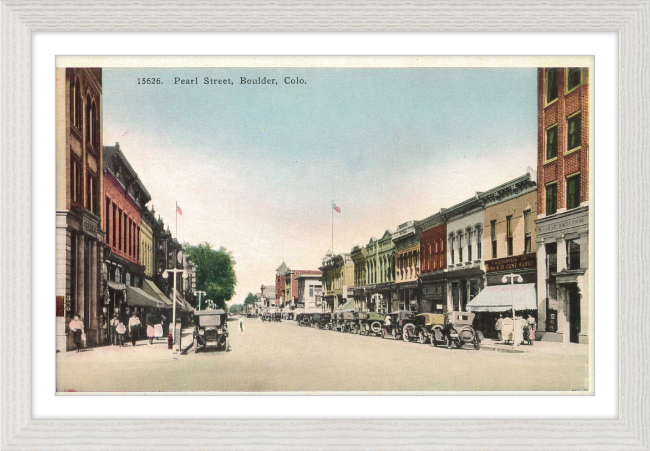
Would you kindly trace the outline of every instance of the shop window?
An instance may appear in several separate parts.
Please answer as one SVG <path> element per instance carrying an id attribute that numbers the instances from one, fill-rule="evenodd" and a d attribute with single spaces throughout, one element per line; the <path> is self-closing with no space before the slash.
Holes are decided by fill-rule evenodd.
<path id="1" fill-rule="evenodd" d="M 546 214 L 548 215 L 556 213 L 557 209 L 557 183 L 552 183 L 547 185 L 546 186 Z"/>
<path id="2" fill-rule="evenodd" d="M 558 128 L 557 124 L 547 129 L 546 134 L 546 159 L 549 160 L 553 158 L 557 157 L 558 139 Z"/>
<path id="3" fill-rule="evenodd" d="M 492 220 L 490 223 L 491 231 L 492 252 L 492 259 L 496 259 L 497 257 L 497 250 L 496 229 L 496 220 Z"/>
<path id="4" fill-rule="evenodd" d="M 549 103 L 558 98 L 558 87 L 557 83 L 558 73 L 558 68 L 547 68 L 546 71 L 546 103 Z"/>
<path id="5" fill-rule="evenodd" d="M 581 81 L 581 68 L 569 68 L 567 71 L 567 90 L 569 91 L 575 88 L 580 85 Z"/>
<path id="6" fill-rule="evenodd" d="M 513 254 L 513 239 L 512 220 L 512 216 L 507 216 L 506 219 L 506 224 L 507 232 L 506 236 L 507 244 L 507 256 L 512 256 Z"/>
<path id="7" fill-rule="evenodd" d="M 450 248 L 451 264 L 453 265 L 455 261 L 455 249 L 454 242 L 455 240 L 454 236 L 451 236 L 450 239 Z"/>
<path id="8" fill-rule="evenodd" d="M 70 177 L 71 201 L 74 204 L 81 206 L 83 206 L 83 201 L 82 190 L 83 190 L 81 165 L 79 161 L 75 158 L 71 158 L 71 164 L 70 168 L 71 172 Z"/>
<path id="9" fill-rule="evenodd" d="M 568 177 L 567 178 L 567 202 L 567 209 L 572 209 L 578 207 L 580 204 L 580 174 Z"/>
<path id="10" fill-rule="evenodd" d="M 470 301 L 476 297 L 479 293 L 480 289 L 479 288 L 478 280 L 474 279 L 473 279 L 471 280 L 470 281 L 470 296 L 469 294 Z"/>
<path id="11" fill-rule="evenodd" d="M 580 245 L 577 239 L 571 240 L 566 240 L 567 252 L 567 269 L 572 270 L 580 269 Z"/>
<path id="12" fill-rule="evenodd" d="M 531 230 L 532 226 L 531 221 L 531 212 L 532 211 L 528 210 L 524 212 L 524 252 L 527 253 L 532 253 L 532 235 Z"/>
<path id="13" fill-rule="evenodd" d="M 547 273 L 549 276 L 553 273 L 557 272 L 557 243 L 549 243 L 545 245 L 546 253 L 546 257 Z"/>
<path id="14" fill-rule="evenodd" d="M 570 151 L 577 148 L 581 147 L 581 112 L 568 119 L 568 133 L 567 144 L 568 142 L 567 150 Z"/>

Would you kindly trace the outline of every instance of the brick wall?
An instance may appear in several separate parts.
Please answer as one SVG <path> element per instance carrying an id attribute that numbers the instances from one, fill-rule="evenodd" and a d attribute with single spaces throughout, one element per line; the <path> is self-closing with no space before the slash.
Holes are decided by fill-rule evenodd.
<path id="1" fill-rule="evenodd" d="M 140 234 L 141 220 L 139 207 L 127 194 L 119 183 L 110 172 L 105 171 L 104 178 L 104 210 L 103 217 L 106 223 L 106 232 L 105 245 L 110 248 L 113 253 L 122 257 L 139 265 L 140 263 Z M 119 226 L 120 219 L 119 211 L 122 212 L 121 235 Z M 116 233 L 114 241 L 113 237 L 113 231 L 114 227 Z M 116 210 L 112 207 L 117 206 Z"/>
<path id="2" fill-rule="evenodd" d="M 446 237 L 447 231 L 446 224 L 441 224 L 437 226 L 422 232 L 420 238 L 420 273 L 423 274 L 430 272 L 441 270 L 446 268 L 447 264 L 447 241 Z M 436 241 L 438 245 L 436 252 Z"/>

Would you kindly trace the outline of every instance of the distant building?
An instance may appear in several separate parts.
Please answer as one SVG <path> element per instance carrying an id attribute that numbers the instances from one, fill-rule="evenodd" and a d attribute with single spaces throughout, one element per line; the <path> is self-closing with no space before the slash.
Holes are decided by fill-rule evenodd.
<path id="1" fill-rule="evenodd" d="M 276 271 L 275 301 L 275 305 L 283 307 L 295 308 L 298 297 L 298 286 L 297 277 L 301 275 L 320 275 L 322 271 L 316 270 L 293 270 L 290 268 L 283 262 Z"/>
<path id="2" fill-rule="evenodd" d="M 367 260 L 367 279 L 368 283 L 365 290 L 366 302 L 369 311 L 375 312 L 386 313 L 398 309 L 397 294 L 395 287 L 395 246 L 392 239 L 392 233 L 387 229 L 382 237 L 378 240 L 372 237 L 366 246 Z"/>
<path id="3" fill-rule="evenodd" d="M 354 281 L 354 263 L 349 254 L 345 253 L 333 255 L 329 250 L 322 261 L 322 266 L 319 268 L 322 273 L 322 293 L 325 312 L 334 312 L 338 309 L 344 308 L 347 309 L 354 307 L 354 295 L 352 289 Z"/>
<path id="4" fill-rule="evenodd" d="M 420 237 L 420 271 L 419 278 L 421 286 L 421 295 L 420 312 L 447 313 L 447 229 L 444 217 L 438 212 L 416 223 L 421 230 Z"/>
<path id="5" fill-rule="evenodd" d="M 285 279 L 286 273 L 291 269 L 283 262 L 276 270 L 275 290 L 275 294 L 274 298 L 275 300 L 274 305 L 283 305 L 285 296 Z"/>
<path id="6" fill-rule="evenodd" d="M 57 335 L 62 338 L 56 342 L 59 350 L 73 349 L 72 336 L 66 329 L 74 315 L 79 315 L 83 321 L 89 346 L 95 346 L 103 342 L 106 336 L 102 325 L 105 321 L 103 279 L 102 275 L 103 247 L 105 226 L 102 215 L 103 208 L 102 139 L 102 68 L 56 68 L 56 114 L 57 118 L 56 139 L 56 171 L 57 175 L 56 204 L 56 263 L 57 267 L 56 288 Z"/>
<path id="7" fill-rule="evenodd" d="M 399 310 L 406 310 L 417 311 L 419 306 L 420 290 L 418 279 L 420 271 L 420 229 L 416 221 L 409 221 L 397 227 L 396 232 L 392 235 L 392 239 L 395 245 L 395 283 L 397 294 Z"/>
<path id="8" fill-rule="evenodd" d="M 589 100 L 589 74 L 587 68 L 539 68 L 538 73 L 538 146 L 537 222 L 538 300 L 538 331 L 545 332 L 543 340 L 583 343 L 588 343 L 589 316 L 589 283 L 588 274 L 589 252 L 589 125 L 590 121 Z"/>
<path id="9" fill-rule="evenodd" d="M 298 286 L 296 308 L 303 309 L 308 313 L 322 312 L 322 305 L 318 305 L 317 299 L 322 297 L 322 275 L 306 275 L 300 275 L 296 277 L 297 285 Z"/>
<path id="10" fill-rule="evenodd" d="M 354 311 L 367 311 L 367 305 L 365 295 L 365 286 L 367 283 L 366 275 L 367 267 L 366 260 L 367 262 L 367 252 L 365 246 L 356 245 L 352 250 L 350 255 L 354 265 L 353 292 L 355 302 Z"/>

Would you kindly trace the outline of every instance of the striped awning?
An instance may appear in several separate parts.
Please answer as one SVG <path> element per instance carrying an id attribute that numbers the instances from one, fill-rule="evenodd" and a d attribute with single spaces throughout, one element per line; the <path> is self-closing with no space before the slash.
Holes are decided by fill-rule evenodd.
<path id="1" fill-rule="evenodd" d="M 483 289 L 478 295 L 467 304 L 466 309 L 470 312 L 500 312 L 510 310 L 514 304 L 515 310 L 537 310 L 537 300 L 535 284 L 503 284 L 505 285 L 488 286 Z"/>
<path id="2" fill-rule="evenodd" d="M 147 307 L 164 308 L 165 306 L 161 301 L 148 294 L 140 288 L 129 286 L 127 286 L 127 292 L 126 301 L 127 305 L 135 307 Z"/>

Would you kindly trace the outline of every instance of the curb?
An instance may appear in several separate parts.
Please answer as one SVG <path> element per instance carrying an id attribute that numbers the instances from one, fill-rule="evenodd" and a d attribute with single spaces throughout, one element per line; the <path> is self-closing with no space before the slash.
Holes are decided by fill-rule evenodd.
<path id="1" fill-rule="evenodd" d="M 505 348 L 482 345 L 481 346 L 481 350 L 487 350 L 496 352 L 513 353 L 526 353 L 526 351 L 521 350 L 517 350 L 510 348 Z"/>

